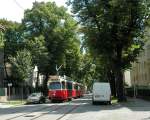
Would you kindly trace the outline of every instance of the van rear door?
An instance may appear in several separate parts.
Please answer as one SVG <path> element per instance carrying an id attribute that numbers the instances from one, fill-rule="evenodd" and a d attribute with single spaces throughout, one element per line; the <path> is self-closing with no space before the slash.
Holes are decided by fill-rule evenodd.
<path id="1" fill-rule="evenodd" d="M 97 82 L 93 84 L 93 101 L 110 101 L 111 91 L 110 92 L 110 87 L 109 83 L 99 83 Z"/>

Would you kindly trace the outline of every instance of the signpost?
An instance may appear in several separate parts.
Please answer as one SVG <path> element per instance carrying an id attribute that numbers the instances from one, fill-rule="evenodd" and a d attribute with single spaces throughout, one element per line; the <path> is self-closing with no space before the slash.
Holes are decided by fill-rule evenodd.
<path id="1" fill-rule="evenodd" d="M 10 88 L 12 85 L 12 83 L 8 83 L 8 90 L 9 94 L 8 92 L 9 104 L 10 102 Z"/>

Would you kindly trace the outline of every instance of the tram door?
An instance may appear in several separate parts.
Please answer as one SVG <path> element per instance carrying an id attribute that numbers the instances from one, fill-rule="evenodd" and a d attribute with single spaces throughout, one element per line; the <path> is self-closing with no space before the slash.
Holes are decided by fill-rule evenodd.
<path id="1" fill-rule="evenodd" d="M 73 85 L 72 87 L 72 82 L 67 82 L 67 86 L 68 94 L 68 99 L 71 99 L 72 97 L 72 91 Z"/>

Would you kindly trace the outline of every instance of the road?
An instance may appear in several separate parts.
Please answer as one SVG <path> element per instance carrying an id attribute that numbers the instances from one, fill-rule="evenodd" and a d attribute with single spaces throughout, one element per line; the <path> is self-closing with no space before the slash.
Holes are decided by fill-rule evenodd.
<path id="1" fill-rule="evenodd" d="M 129 99 L 128 102 L 124 103 L 120 103 L 109 105 L 100 104 L 96 105 L 92 105 L 91 99 L 91 95 L 86 95 L 85 97 L 78 99 L 74 99 L 74 100 L 70 102 L 58 103 L 36 104 L 30 105 L 25 105 L 17 107 L 3 108 L 0 109 L 0 120 L 150 120 L 150 102 L 138 99 Z"/>

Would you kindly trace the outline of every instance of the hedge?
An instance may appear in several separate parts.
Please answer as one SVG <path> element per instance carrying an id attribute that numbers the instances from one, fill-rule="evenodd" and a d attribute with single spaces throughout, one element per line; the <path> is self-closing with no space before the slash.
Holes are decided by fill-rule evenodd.
<path id="1" fill-rule="evenodd" d="M 5 96 L 5 88 L 0 88 L 0 96 Z"/>
<path id="2" fill-rule="evenodd" d="M 145 87 L 141 86 L 143 87 L 136 87 L 136 97 L 142 98 L 150 100 L 150 87 Z M 126 95 L 130 97 L 133 97 L 134 95 L 134 88 L 132 87 L 128 88 L 126 88 Z"/>

